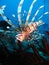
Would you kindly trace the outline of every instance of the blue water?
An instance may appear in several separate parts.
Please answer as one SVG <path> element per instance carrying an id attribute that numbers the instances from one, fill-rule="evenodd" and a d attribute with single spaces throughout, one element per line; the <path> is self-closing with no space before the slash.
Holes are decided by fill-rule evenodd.
<path id="1" fill-rule="evenodd" d="M 13 24 L 17 26 L 18 25 L 18 22 L 15 22 L 14 18 L 12 17 L 12 14 L 15 14 L 16 15 L 16 21 L 18 21 L 18 14 L 17 13 L 18 4 L 19 4 L 20 0 L 17 0 L 17 1 L 16 0 L 5 0 L 5 1 L 4 0 L 0 0 L 0 8 L 2 5 L 6 5 L 6 7 L 4 11 L 6 16 L 13 22 Z M 29 19 L 30 22 L 32 18 L 37 10 L 41 5 L 44 5 L 44 8 L 41 9 L 37 16 L 36 16 L 35 21 L 37 21 L 40 15 L 42 15 L 43 13 L 47 11 L 49 12 L 49 0 L 37 0 L 37 2 L 34 5 L 33 9 L 32 9 L 31 15 Z M 33 0 L 30 1 L 30 0 L 24 0 L 24 2 L 22 6 L 22 10 L 21 13 L 23 14 L 25 9 L 28 12 L 29 8 Z M 45 30 L 49 30 L 49 14 L 45 15 L 43 18 L 40 19 L 43 20 L 43 22 L 45 22 L 46 25 L 44 25 Z M 23 21 L 24 20 L 25 21 L 26 20 L 27 14 L 24 14 L 24 16 L 23 17 L 21 16 Z M 3 20 L 2 17 L 0 17 L 0 20 Z M 42 29 L 43 29 L 43 28 Z M 43 31 L 43 30 L 42 31 Z"/>

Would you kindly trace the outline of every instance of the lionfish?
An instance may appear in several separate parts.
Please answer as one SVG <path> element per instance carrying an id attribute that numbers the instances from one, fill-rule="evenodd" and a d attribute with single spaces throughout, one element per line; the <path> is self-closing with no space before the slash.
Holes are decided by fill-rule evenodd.
<path id="1" fill-rule="evenodd" d="M 22 10 L 22 5 L 24 3 L 24 0 L 20 0 L 20 2 L 18 6 L 17 14 L 18 13 L 18 21 L 19 21 L 19 25 L 20 27 L 16 27 L 12 22 L 10 19 L 7 18 L 4 13 L 4 9 L 5 9 L 6 5 L 4 5 L 2 7 L 0 7 L 0 14 L 2 17 L 8 24 L 11 25 L 11 27 L 13 27 L 15 31 L 15 30 L 19 32 L 19 34 L 16 35 L 16 38 L 17 40 L 21 41 L 21 42 L 24 41 L 25 39 L 30 39 L 31 38 L 31 39 L 37 39 L 38 37 L 41 36 L 42 34 L 39 33 L 38 31 L 38 35 L 36 30 L 38 26 L 42 25 L 44 22 L 42 20 L 40 20 L 44 15 L 48 14 L 49 12 L 46 12 L 42 14 L 41 16 L 38 18 L 37 22 L 34 22 L 34 21 L 38 13 L 39 13 L 40 9 L 44 8 L 44 5 L 41 5 L 37 10 L 36 13 L 34 15 L 30 23 L 27 22 L 29 21 L 29 18 L 31 14 L 31 12 L 33 8 L 35 3 L 36 3 L 37 0 L 33 0 L 33 2 L 32 2 L 28 12 L 28 14 L 26 18 L 25 26 L 24 24 L 22 24 L 22 19 L 21 19 L 21 10 Z M 15 15 L 14 14 L 12 15 L 15 18 Z M 37 35 L 34 34 L 36 32 Z M 33 34 L 31 35 L 32 32 Z M 25 11 L 26 12 L 26 11 Z M 33 33 L 34 32 L 34 33 Z M 32 38 L 31 37 L 32 37 Z"/>

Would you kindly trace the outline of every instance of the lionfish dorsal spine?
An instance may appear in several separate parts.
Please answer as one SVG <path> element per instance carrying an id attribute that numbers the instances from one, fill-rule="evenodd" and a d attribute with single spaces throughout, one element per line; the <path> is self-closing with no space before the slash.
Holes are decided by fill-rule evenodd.
<path id="1" fill-rule="evenodd" d="M 43 5 L 39 7 L 33 17 L 31 21 L 34 21 L 36 17 L 40 10 L 41 9 L 45 6 Z"/>
<path id="2" fill-rule="evenodd" d="M 21 15 L 22 5 L 24 1 L 25 0 L 21 0 L 18 6 L 18 11 L 17 9 L 18 14 L 18 18 L 19 24 L 20 26 L 22 24 Z"/>
<path id="3" fill-rule="evenodd" d="M 25 23 L 27 26 L 29 18 L 31 14 L 31 12 L 33 8 L 36 1 L 37 0 L 33 0 L 33 1 L 29 9 L 28 14 L 26 19 L 26 23 Z"/>

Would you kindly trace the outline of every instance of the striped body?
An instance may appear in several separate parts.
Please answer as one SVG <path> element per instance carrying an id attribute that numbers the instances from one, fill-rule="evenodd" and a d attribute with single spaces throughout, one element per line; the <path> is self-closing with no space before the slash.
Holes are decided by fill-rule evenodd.
<path id="1" fill-rule="evenodd" d="M 25 30 L 20 33 L 21 34 L 16 35 L 16 39 L 22 42 L 23 41 L 27 38 L 29 37 L 30 33 L 31 33 L 36 30 L 36 29 L 40 24 L 44 24 L 43 23 L 42 21 L 38 21 L 40 22 L 31 23 L 24 29 Z"/>

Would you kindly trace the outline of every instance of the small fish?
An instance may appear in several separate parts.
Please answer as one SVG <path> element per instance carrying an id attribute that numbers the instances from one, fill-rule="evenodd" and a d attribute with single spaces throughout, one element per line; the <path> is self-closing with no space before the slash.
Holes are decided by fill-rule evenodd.
<path id="1" fill-rule="evenodd" d="M 15 14 L 11 14 L 13 15 L 11 16 L 15 18 L 16 17 Z"/>

